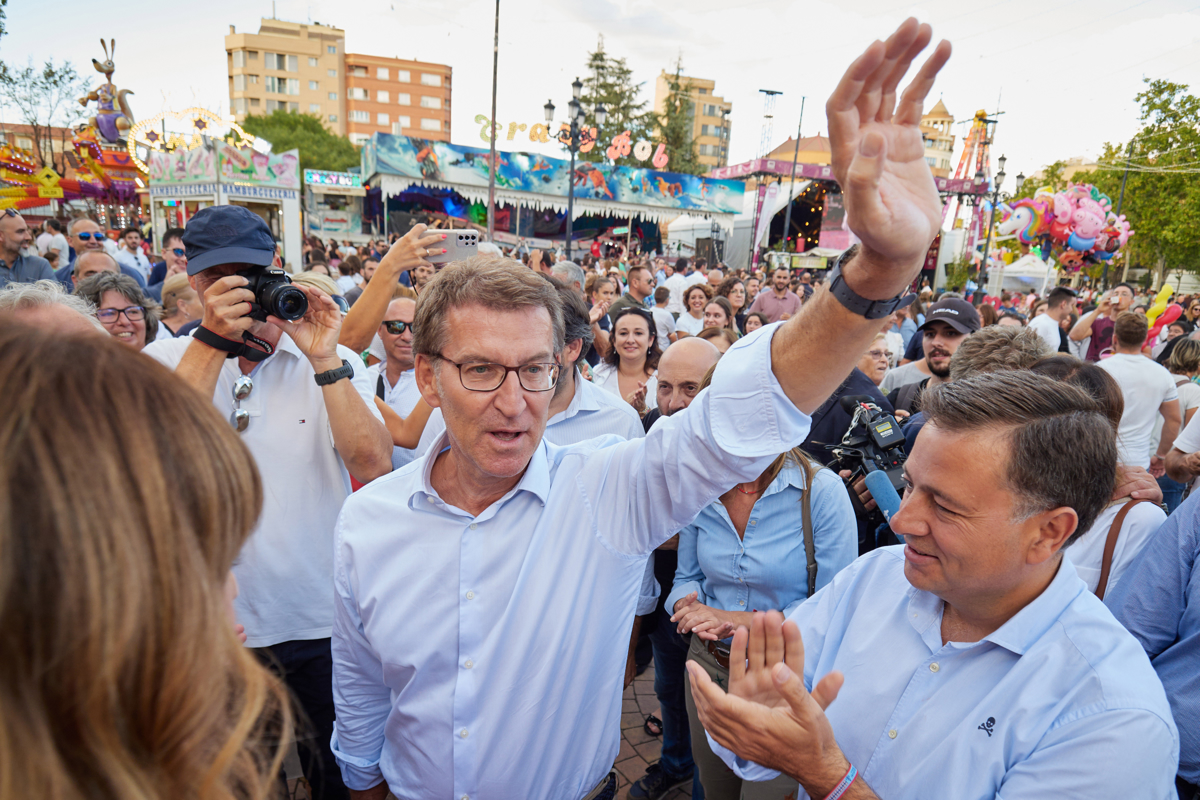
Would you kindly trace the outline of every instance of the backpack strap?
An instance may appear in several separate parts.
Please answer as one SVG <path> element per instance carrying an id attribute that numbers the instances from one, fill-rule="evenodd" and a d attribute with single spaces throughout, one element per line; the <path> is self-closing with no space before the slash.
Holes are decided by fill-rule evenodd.
<path id="1" fill-rule="evenodd" d="M 1135 499 L 1126 503 L 1117 514 L 1108 532 L 1102 558 L 1101 573 L 1095 593 L 1098 598 L 1103 600 L 1108 581 L 1116 544 L 1126 516 L 1131 509 L 1140 503 L 1149 501 Z"/>
<path id="2" fill-rule="evenodd" d="M 807 566 L 807 596 L 811 597 L 815 592 L 818 566 L 815 555 L 815 546 L 811 507 L 811 494 L 815 480 L 816 470 L 814 470 L 812 477 L 801 496 L 802 524 Z"/>

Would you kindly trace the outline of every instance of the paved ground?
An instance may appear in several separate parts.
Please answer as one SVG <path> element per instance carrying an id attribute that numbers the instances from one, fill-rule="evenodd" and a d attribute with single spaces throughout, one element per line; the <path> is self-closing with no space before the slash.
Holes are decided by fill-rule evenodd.
<path id="1" fill-rule="evenodd" d="M 653 690 L 654 678 L 654 667 L 653 662 L 642 675 L 636 678 L 633 684 L 624 691 L 621 720 L 622 733 L 620 750 L 616 762 L 619 785 L 617 800 L 626 800 L 629 785 L 643 776 L 649 763 L 659 758 L 661 744 L 660 737 L 653 737 L 646 733 L 643 727 L 647 715 L 660 716 L 658 702 Z M 299 776 L 299 760 L 292 751 L 284 765 L 292 800 L 306 800 L 309 796 L 303 781 L 297 780 Z M 665 795 L 664 800 L 677 800 L 691 796 L 691 782 Z"/>

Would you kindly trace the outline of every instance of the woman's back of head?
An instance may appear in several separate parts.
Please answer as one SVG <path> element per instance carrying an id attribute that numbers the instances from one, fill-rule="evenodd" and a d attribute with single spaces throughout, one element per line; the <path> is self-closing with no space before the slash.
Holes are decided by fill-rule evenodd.
<path id="1" fill-rule="evenodd" d="M 0 388 L 7 406 L 0 428 L 0 761 L 0 797 L 92 798 L 265 798 L 279 763 L 279 748 L 259 749 L 266 722 L 288 716 L 285 691 L 238 642 L 226 609 L 223 587 L 233 561 L 256 522 L 262 503 L 261 483 L 249 453 L 209 402 L 159 364 L 106 338 L 53 335 L 15 324 L 0 329 Z"/>

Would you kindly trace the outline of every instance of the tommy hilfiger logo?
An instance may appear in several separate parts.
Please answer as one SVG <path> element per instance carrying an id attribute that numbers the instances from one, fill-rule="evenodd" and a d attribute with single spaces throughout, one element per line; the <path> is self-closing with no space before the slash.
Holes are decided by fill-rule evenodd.
<path id="1" fill-rule="evenodd" d="M 989 717 L 986 721 L 978 726 L 977 730 L 984 730 L 990 739 L 994 731 L 995 721 L 994 717 Z"/>

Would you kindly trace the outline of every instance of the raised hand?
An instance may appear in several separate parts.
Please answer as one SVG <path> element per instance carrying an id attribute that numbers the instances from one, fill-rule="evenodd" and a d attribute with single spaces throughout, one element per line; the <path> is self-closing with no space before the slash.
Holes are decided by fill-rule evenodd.
<path id="1" fill-rule="evenodd" d="M 602 301 L 592 306 L 589 313 L 589 317 L 590 323 L 597 323 L 608 311 L 610 304 L 608 301 Z"/>
<path id="2" fill-rule="evenodd" d="M 919 126 L 925 99 L 952 51 L 949 42 L 942 40 L 897 101 L 897 87 L 917 55 L 931 42 L 931 27 L 909 18 L 885 42 L 875 41 L 849 68 L 826 104 L 830 133 L 833 171 L 844 193 L 849 228 L 862 240 L 864 265 L 871 273 L 863 288 L 875 300 L 896 295 L 911 281 L 941 223 L 942 206 L 925 155 Z"/>
<path id="3" fill-rule="evenodd" d="M 434 244 L 439 244 L 446 238 L 446 234 L 438 233 L 425 233 L 429 229 L 423 224 L 417 223 L 384 254 L 377 270 L 392 274 L 396 279 L 402 272 L 414 269 L 418 266 L 433 266 L 427 259 L 429 255 L 446 253 L 444 248 L 434 248 Z"/>

